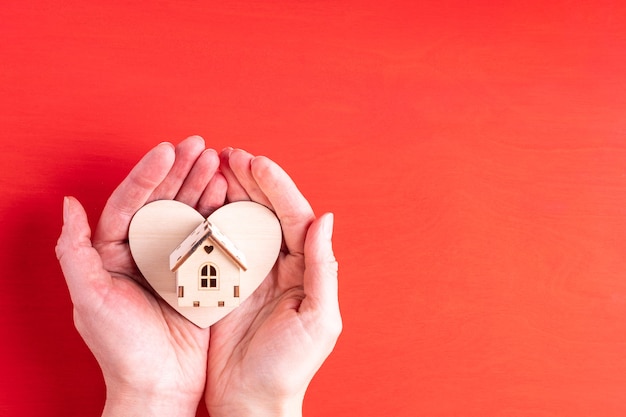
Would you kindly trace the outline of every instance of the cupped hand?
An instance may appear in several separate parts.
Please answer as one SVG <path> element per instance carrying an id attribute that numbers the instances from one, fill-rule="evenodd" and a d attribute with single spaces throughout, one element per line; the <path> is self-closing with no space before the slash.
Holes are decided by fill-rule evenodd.
<path id="1" fill-rule="evenodd" d="M 211 417 L 252 415 L 291 416 L 300 415 L 304 393 L 314 375 L 333 348 L 342 328 L 337 291 L 337 264 L 332 249 L 333 215 L 328 213 L 316 219 L 309 204 L 286 173 L 272 161 L 264 157 L 255 157 L 243 151 L 227 149 L 221 153 L 221 169 L 228 183 L 227 201 L 250 200 L 266 205 L 276 212 L 283 230 L 284 245 L 276 265 L 262 284 L 240 307 L 212 326 L 208 362 L 207 382 L 205 398 Z"/>
<path id="2" fill-rule="evenodd" d="M 226 182 L 219 170 L 219 157 L 214 150 L 205 150 L 202 137 L 190 137 L 175 147 L 168 143 L 162 143 L 146 154 L 109 198 L 92 239 L 85 211 L 76 199 L 67 196 L 64 202 L 64 225 L 56 250 L 74 306 L 74 319 L 76 327 L 101 366 L 107 387 L 107 396 L 104 415 L 144 416 L 159 415 L 193 416 L 205 387 L 209 329 L 200 329 L 181 316 L 150 290 L 131 258 L 128 242 L 128 228 L 133 215 L 148 202 L 160 199 L 175 199 L 194 207 L 205 216 L 225 202 Z"/>

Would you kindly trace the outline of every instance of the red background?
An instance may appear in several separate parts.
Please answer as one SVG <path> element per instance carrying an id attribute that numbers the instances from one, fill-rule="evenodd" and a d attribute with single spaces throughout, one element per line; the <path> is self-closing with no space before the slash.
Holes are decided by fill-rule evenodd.
<path id="1" fill-rule="evenodd" d="M 192 133 L 204 136 L 209 147 L 237 146 L 275 159 L 293 176 L 318 213 L 333 211 L 336 215 L 335 247 L 340 263 L 340 297 L 345 329 L 336 349 L 312 383 L 305 402 L 306 416 L 624 416 L 626 409 L 626 3 L 618 1 L 461 1 L 385 2 L 277 1 L 259 2 L 89 2 L 4 1 L 0 7 L 0 128 L 2 133 L 0 222 L 3 286 L 0 298 L 0 416 L 97 416 L 103 403 L 104 389 L 98 366 L 72 326 L 71 304 L 52 250 L 60 229 L 62 195 L 75 195 L 84 203 L 94 224 L 108 195 L 143 153 L 162 140 L 177 142 Z"/>

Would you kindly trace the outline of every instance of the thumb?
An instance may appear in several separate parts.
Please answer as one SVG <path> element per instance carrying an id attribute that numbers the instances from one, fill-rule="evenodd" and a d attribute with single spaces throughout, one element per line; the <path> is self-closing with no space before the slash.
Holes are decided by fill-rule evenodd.
<path id="1" fill-rule="evenodd" d="M 338 281 L 337 277 L 338 267 L 332 248 L 332 237 L 334 221 L 333 213 L 327 213 L 314 221 L 309 228 L 306 237 L 304 251 L 305 266 L 304 277 L 304 289 L 306 297 L 302 305 L 326 314 L 327 313 L 339 319 L 338 292 Z"/>
<path id="2" fill-rule="evenodd" d="M 104 288 L 99 283 L 109 283 L 110 275 L 104 270 L 100 256 L 91 244 L 91 232 L 85 211 L 81 204 L 74 197 L 65 197 L 63 205 L 63 228 L 55 249 L 57 257 L 65 277 L 72 300 L 75 306 L 85 303 L 89 303 L 91 298 L 96 295 L 93 290 L 97 288 Z"/>

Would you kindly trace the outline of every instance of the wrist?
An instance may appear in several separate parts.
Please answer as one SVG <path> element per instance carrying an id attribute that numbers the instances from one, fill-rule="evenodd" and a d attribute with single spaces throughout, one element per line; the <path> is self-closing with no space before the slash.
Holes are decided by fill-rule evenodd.
<path id="1" fill-rule="evenodd" d="M 194 417 L 200 398 L 195 398 L 185 393 L 169 392 L 165 393 L 161 392 L 155 392 L 143 391 L 132 389 L 120 389 L 107 387 L 106 401 L 102 415 L 104 417 L 149 417 L 154 416 L 165 417 L 169 416 L 184 417 Z"/>
<path id="2" fill-rule="evenodd" d="M 208 405 L 209 413 L 212 417 L 302 417 L 302 411 L 303 399 L 300 397 L 286 400 L 268 401 L 254 401 L 249 398 L 243 399 L 236 404 L 227 406 L 223 405 L 217 406 L 212 406 Z"/>

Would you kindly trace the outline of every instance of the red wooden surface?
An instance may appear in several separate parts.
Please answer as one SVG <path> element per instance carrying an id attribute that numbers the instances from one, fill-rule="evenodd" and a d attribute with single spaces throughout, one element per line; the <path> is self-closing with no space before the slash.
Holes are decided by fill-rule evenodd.
<path id="1" fill-rule="evenodd" d="M 275 2 L 88 2 L 4 1 L 0 7 L 0 171 L 0 256 L 5 270 L 0 298 L 0 416 L 41 416 L 98 415 L 105 393 L 97 364 L 73 328 L 70 301 L 52 250 L 60 228 L 62 195 L 75 195 L 85 204 L 94 223 L 108 194 L 143 153 L 162 140 L 177 141 L 191 134 L 203 134 L 209 147 L 235 146 L 272 157 L 289 171 L 318 212 L 336 212 L 335 248 L 340 262 L 340 291 L 345 330 L 335 351 L 312 383 L 304 407 L 307 416 L 624 416 L 626 411 L 626 8 L 621 1 L 494 2 L 490 1 L 366 2 Z"/>

